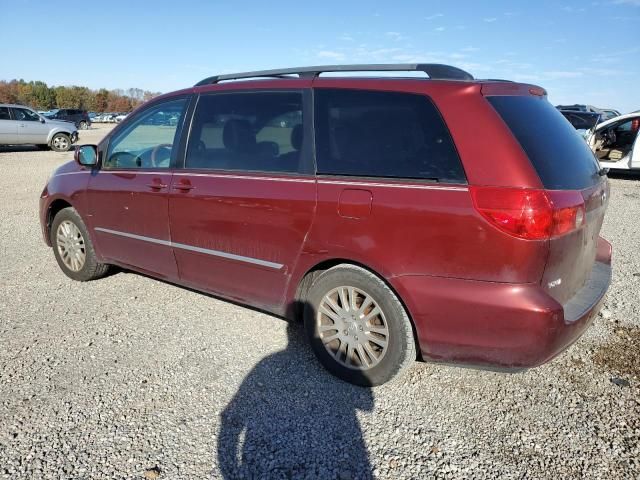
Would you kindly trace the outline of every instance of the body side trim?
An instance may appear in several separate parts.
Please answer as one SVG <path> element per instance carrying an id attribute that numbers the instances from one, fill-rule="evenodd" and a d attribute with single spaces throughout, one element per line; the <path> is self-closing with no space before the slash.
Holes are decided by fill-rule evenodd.
<path id="1" fill-rule="evenodd" d="M 283 266 L 282 264 L 254 258 L 229 253 L 200 247 L 153 238 L 130 233 L 113 230 L 95 226 L 94 230 L 101 232 L 147 242 L 180 249 L 219 257 L 267 267 L 273 269 L 280 270 Z"/>

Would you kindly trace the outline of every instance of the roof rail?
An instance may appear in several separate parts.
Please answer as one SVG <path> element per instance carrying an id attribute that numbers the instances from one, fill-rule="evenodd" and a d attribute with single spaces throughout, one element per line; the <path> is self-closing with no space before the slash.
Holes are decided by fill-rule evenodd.
<path id="1" fill-rule="evenodd" d="M 465 80 L 474 80 L 473 76 L 464 70 L 452 66 L 441 64 L 356 64 L 352 65 L 333 65 L 302 67 L 245 72 L 241 73 L 217 75 L 206 78 L 194 85 L 199 86 L 218 83 L 222 81 L 264 77 L 287 78 L 292 75 L 296 75 L 300 78 L 315 78 L 322 73 L 335 72 L 368 72 L 397 71 L 413 71 L 426 73 L 430 79 Z"/>

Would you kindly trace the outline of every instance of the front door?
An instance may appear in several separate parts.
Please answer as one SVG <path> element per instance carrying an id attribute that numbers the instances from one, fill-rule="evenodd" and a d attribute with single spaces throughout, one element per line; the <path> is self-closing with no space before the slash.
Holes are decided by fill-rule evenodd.
<path id="1" fill-rule="evenodd" d="M 636 136 L 634 144 L 632 150 L 631 155 L 630 168 L 636 169 L 640 169 L 640 129 L 636 129 Z M 640 123 L 640 118 L 635 120 Z"/>
<path id="2" fill-rule="evenodd" d="M 49 130 L 49 126 L 45 123 L 43 123 L 41 117 L 37 114 L 29 109 L 23 108 L 12 107 L 14 119 L 16 120 L 18 136 L 21 144 L 46 144 Z"/>
<path id="3" fill-rule="evenodd" d="M 168 218 L 168 194 L 171 183 L 182 123 L 188 99 L 181 98 L 154 104 L 138 113 L 108 140 L 108 145 L 100 145 L 101 167 L 91 177 L 88 188 L 88 204 L 90 219 L 99 253 L 109 261 L 113 261 L 169 279 L 177 279 L 177 270 L 172 250 Z M 170 117 L 177 121 L 166 121 Z"/>
<path id="4" fill-rule="evenodd" d="M 277 308 L 281 303 L 286 286 L 312 221 L 315 210 L 316 187 L 311 160 L 307 119 L 303 120 L 303 93 L 299 91 L 207 94 L 200 97 L 195 112 L 183 171 L 174 175 L 169 202 L 172 241 L 181 280 L 193 286 L 256 306 L 268 309 Z"/>

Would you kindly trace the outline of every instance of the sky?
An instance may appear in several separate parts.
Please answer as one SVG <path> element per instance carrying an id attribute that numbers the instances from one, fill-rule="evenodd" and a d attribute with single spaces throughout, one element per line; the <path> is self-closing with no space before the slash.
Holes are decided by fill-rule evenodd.
<path id="1" fill-rule="evenodd" d="M 251 70 L 325 64 L 438 62 L 459 66 L 479 78 L 501 78 L 538 84 L 546 88 L 553 104 L 585 103 L 626 112 L 640 109 L 640 0 L 560 1 L 393 1 L 325 0 L 318 2 L 280 0 L 276 1 L 114 0 L 74 2 L 53 8 L 50 0 L 0 0 L 0 79 L 42 80 L 52 85 L 80 85 L 92 88 L 136 88 L 164 92 L 190 86 L 210 75 Z"/>

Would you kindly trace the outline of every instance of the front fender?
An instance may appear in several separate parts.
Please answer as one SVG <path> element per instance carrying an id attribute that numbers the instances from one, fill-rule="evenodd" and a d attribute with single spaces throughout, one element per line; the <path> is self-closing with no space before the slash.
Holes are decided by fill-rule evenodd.
<path id="1" fill-rule="evenodd" d="M 52 140 L 53 136 L 59 133 L 63 133 L 69 136 L 70 137 L 74 137 L 74 132 L 76 132 L 76 138 L 77 136 L 77 130 L 73 129 L 66 129 L 62 127 L 54 127 L 49 131 L 47 139 L 47 144 L 50 144 Z"/>
<path id="2" fill-rule="evenodd" d="M 39 204 L 39 217 L 41 228 L 45 243 L 50 247 L 50 229 L 52 218 L 51 211 L 63 208 L 67 205 L 72 206 L 78 213 L 88 226 L 86 192 L 91 173 L 90 170 L 69 168 L 72 162 L 69 163 L 62 166 L 54 173 L 40 195 Z"/>

